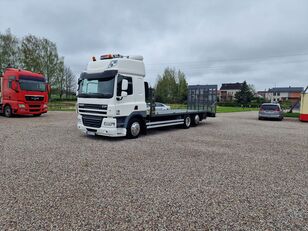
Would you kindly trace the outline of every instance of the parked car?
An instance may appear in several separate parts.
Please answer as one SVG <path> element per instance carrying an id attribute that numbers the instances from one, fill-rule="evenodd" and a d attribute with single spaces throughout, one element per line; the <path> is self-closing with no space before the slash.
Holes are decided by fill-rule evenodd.
<path id="1" fill-rule="evenodd" d="M 169 110 L 172 108 L 169 106 L 159 102 L 156 102 L 154 103 L 155 107 L 155 111 L 164 110 Z M 148 102 L 147 106 L 148 110 L 150 109 L 150 105 Z"/>
<path id="2" fill-rule="evenodd" d="M 261 105 L 259 112 L 259 120 L 266 119 L 275 119 L 282 120 L 283 118 L 283 112 L 279 104 L 271 103 L 265 103 Z"/>

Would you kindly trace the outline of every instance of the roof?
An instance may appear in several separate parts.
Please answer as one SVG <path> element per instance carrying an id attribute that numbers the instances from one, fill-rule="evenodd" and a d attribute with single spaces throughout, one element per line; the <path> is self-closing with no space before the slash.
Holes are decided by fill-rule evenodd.
<path id="1" fill-rule="evenodd" d="M 235 83 L 223 83 L 220 89 L 221 90 L 240 90 L 242 86 L 242 83 L 238 83 L 239 82 Z"/>
<path id="2" fill-rule="evenodd" d="M 126 57 L 122 58 L 116 58 L 99 60 L 95 61 L 91 61 L 89 62 L 85 72 L 89 74 L 96 73 L 101 73 L 108 70 L 116 70 L 121 74 L 136 75 L 144 77 L 145 75 L 145 67 L 143 61 L 135 59 L 131 59 Z"/>
<path id="3" fill-rule="evenodd" d="M 269 89 L 269 92 L 281 92 L 296 93 L 303 92 L 304 88 L 302 87 L 276 87 L 278 88 L 273 88 Z"/>

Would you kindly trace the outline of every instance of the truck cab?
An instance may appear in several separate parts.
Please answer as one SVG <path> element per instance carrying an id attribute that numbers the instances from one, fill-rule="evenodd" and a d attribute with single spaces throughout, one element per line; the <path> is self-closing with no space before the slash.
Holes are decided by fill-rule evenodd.
<path id="1" fill-rule="evenodd" d="M 30 115 L 39 116 L 44 113 L 47 113 L 48 94 L 49 86 L 46 82 L 46 78 L 41 74 L 35 73 L 28 71 L 19 69 L 11 68 L 7 68 L 2 76 L 0 76 L 0 113 L 4 113 L 5 117 L 10 117 L 15 114 L 16 115 Z"/>
<path id="2" fill-rule="evenodd" d="M 141 126 L 144 126 L 143 122 L 146 116 L 147 108 L 145 98 L 145 89 L 144 85 L 145 69 L 142 56 L 138 56 L 124 57 L 120 55 L 110 55 L 102 55 L 100 60 L 93 59 L 88 65 L 86 69 L 80 76 L 78 80 L 78 96 L 77 101 L 78 123 L 78 128 L 88 134 L 94 134 L 108 136 L 127 136 L 127 129 L 128 123 L 132 123 L 136 120 L 140 122 L 133 125 L 138 132 L 142 129 Z"/>

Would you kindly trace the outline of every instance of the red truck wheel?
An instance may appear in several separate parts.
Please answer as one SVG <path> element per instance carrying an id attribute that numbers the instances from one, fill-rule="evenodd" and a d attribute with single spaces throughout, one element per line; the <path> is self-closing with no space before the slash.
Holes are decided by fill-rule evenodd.
<path id="1" fill-rule="evenodd" d="M 4 107 L 4 115 L 7 117 L 11 117 L 12 115 L 12 110 L 10 106 L 8 105 Z"/>

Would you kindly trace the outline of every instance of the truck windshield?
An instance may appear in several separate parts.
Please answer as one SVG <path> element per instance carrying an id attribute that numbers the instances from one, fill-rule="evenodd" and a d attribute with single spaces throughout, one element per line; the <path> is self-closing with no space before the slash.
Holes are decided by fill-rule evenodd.
<path id="1" fill-rule="evenodd" d="M 79 82 L 79 84 L 78 97 L 85 98 L 112 98 L 114 93 L 114 87 L 115 75 L 111 76 L 104 76 L 103 73 L 99 74 L 90 74 L 82 73 L 82 78 Z"/>
<path id="2" fill-rule="evenodd" d="M 45 78 L 41 78 L 30 76 L 20 76 L 19 78 L 19 82 L 21 90 L 33 91 L 37 91 L 44 92 L 46 91 L 46 82 Z"/>

